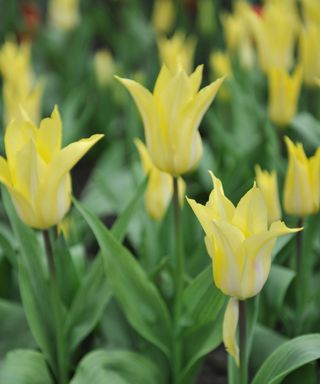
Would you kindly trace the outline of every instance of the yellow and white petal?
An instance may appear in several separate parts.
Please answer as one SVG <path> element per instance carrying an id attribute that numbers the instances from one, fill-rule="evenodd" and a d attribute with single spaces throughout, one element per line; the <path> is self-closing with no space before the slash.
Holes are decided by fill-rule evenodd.
<path id="1" fill-rule="evenodd" d="M 245 262 L 245 256 L 243 244 L 244 240 L 244 235 L 238 228 L 222 220 L 213 221 L 213 231 L 214 251 L 212 256 L 213 266 L 213 275 L 216 286 L 225 294 L 233 297 L 237 297 L 241 298 L 242 293 L 241 286 L 241 275 L 242 275 Z"/>
<path id="2" fill-rule="evenodd" d="M 237 366 L 239 366 L 239 348 L 237 342 L 237 328 L 239 317 L 239 304 L 238 300 L 234 298 L 230 298 L 225 312 L 223 323 L 223 342 L 228 353 L 235 359 Z"/>
<path id="3" fill-rule="evenodd" d="M 50 118 L 46 118 L 41 120 L 40 127 L 37 133 L 37 137 L 36 141 L 37 149 L 39 153 L 42 157 L 45 162 L 48 163 L 52 160 L 53 157 L 57 155 L 60 150 L 61 146 L 62 138 L 62 127 L 60 115 L 59 111 L 57 106 L 55 106 Z"/>
<path id="4" fill-rule="evenodd" d="M 246 238 L 254 234 L 260 233 L 267 230 L 267 207 L 263 196 L 261 191 L 254 185 L 241 199 L 238 204 L 235 211 L 234 216 L 232 221 L 234 225 L 241 229 Z"/>
<path id="5" fill-rule="evenodd" d="M 3 183 L 6 187 L 10 187 L 12 183 L 9 166 L 8 165 L 7 161 L 1 155 L 0 157 L 0 182 Z"/>
<path id="6" fill-rule="evenodd" d="M 196 202 L 194 199 L 189 199 L 188 197 L 186 198 L 189 204 L 199 221 L 201 225 L 207 236 L 210 236 L 212 233 L 212 219 L 210 214 L 210 210 L 205 206 L 201 204 Z"/>
<path id="7" fill-rule="evenodd" d="M 140 158 L 143 168 L 145 174 L 147 174 L 155 167 L 152 161 L 149 153 L 147 148 L 143 142 L 139 139 L 137 137 L 134 141 L 135 144 L 138 150 Z"/>

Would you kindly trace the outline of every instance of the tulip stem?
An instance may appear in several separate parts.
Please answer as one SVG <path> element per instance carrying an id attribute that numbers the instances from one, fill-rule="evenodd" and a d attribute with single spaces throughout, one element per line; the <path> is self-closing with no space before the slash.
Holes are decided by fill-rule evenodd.
<path id="1" fill-rule="evenodd" d="M 174 368 L 174 383 L 178 383 L 180 374 L 181 366 L 181 347 L 179 327 L 179 321 L 181 313 L 181 304 L 183 290 L 184 272 L 184 259 L 182 241 L 181 212 L 179 200 L 179 195 L 178 178 L 174 176 L 173 181 L 173 200 L 175 223 L 176 247 L 174 270 L 175 293 L 174 312 L 174 331 L 173 346 Z"/>
<path id="2" fill-rule="evenodd" d="M 48 265 L 49 273 L 51 277 L 55 276 L 55 268 L 53 255 L 50 238 L 49 231 L 50 230 L 44 230 L 43 233 L 45 247 L 47 260 Z"/>
<path id="3" fill-rule="evenodd" d="M 45 247 L 45 251 L 48 265 L 50 282 L 51 288 L 52 308 L 53 316 L 54 316 L 56 339 L 55 338 L 56 346 L 56 367 L 57 371 L 54 372 L 57 383 L 62 384 L 67 384 L 68 380 L 66 351 L 64 343 L 64 337 L 62 325 L 62 321 L 61 302 L 59 294 L 59 290 L 57 284 L 56 277 L 53 251 L 50 236 L 49 230 L 44 230 L 43 235 Z"/>
<path id="4" fill-rule="evenodd" d="M 245 301 L 239 300 L 239 352 L 240 358 L 239 375 L 239 379 L 240 384 L 247 384 L 248 380 L 248 372 L 247 349 L 247 335 L 246 312 L 246 305 Z"/>
<path id="5" fill-rule="evenodd" d="M 299 231 L 296 236 L 296 276 L 297 278 L 296 291 L 297 307 L 298 317 L 300 320 L 302 315 L 303 309 L 303 293 L 305 288 L 304 285 L 304 275 L 302 255 L 303 245 L 303 231 Z M 297 227 L 299 228 L 303 227 L 303 218 L 299 218 Z M 301 321 L 298 321 L 297 324 L 298 329 L 296 333 L 300 333 Z"/>

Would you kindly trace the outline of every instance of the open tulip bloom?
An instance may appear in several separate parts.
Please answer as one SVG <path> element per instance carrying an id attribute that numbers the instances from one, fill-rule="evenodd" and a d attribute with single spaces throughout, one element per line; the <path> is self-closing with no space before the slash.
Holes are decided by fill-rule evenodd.
<path id="1" fill-rule="evenodd" d="M 89 138 L 80 140 L 61 149 L 62 133 L 62 126 L 59 112 L 57 107 L 55 107 L 50 118 L 46 118 L 41 121 L 39 129 L 23 112 L 21 118 L 13 121 L 8 125 L 5 135 L 5 147 L 7 159 L 0 157 L 0 180 L 7 188 L 17 211 L 22 220 L 29 226 L 40 229 L 46 229 L 59 223 L 69 209 L 71 201 L 71 181 L 70 170 L 103 135 L 99 134 L 93 135 Z"/>
<path id="2" fill-rule="evenodd" d="M 226 348 L 238 364 L 239 358 L 238 348 L 236 340 L 236 331 L 239 313 L 238 306 L 238 300 L 244 300 L 258 294 L 264 285 L 270 272 L 272 248 L 275 244 L 277 237 L 299 231 L 300 229 L 290 229 L 281 221 L 275 221 L 268 229 L 268 222 L 267 207 L 261 190 L 255 185 L 243 196 L 236 207 L 224 194 L 221 181 L 211 173 L 214 188 L 206 205 L 201 205 L 194 200 L 188 199 L 190 205 L 197 217 L 205 232 L 205 241 L 208 252 L 212 260 L 214 282 L 223 293 L 231 297 L 226 310 L 223 327 L 223 338 Z"/>
<path id="3" fill-rule="evenodd" d="M 154 164 L 158 169 L 175 177 L 194 169 L 201 157 L 202 151 L 202 142 L 198 129 L 203 116 L 212 102 L 224 78 L 217 80 L 199 91 L 202 78 L 203 65 L 198 66 L 190 76 L 181 68 L 174 73 L 170 72 L 167 67 L 163 65 L 155 85 L 153 94 L 138 83 L 132 80 L 118 78 L 129 90 L 136 103 L 143 120 L 147 147 Z"/>

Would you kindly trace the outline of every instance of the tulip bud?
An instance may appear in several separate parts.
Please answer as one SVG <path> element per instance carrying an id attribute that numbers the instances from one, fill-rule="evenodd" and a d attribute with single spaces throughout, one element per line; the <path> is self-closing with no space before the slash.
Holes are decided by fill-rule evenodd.
<path id="1" fill-rule="evenodd" d="M 94 66 L 95 74 L 97 82 L 100 87 L 105 87 L 113 80 L 113 76 L 115 71 L 115 66 L 114 61 L 112 55 L 110 51 L 106 49 L 101 49 L 95 53 L 93 62 Z"/>
<path id="2" fill-rule="evenodd" d="M 171 200 L 173 193 L 173 177 L 169 174 L 159 171 L 153 164 L 147 149 L 145 145 L 138 139 L 134 140 L 138 150 L 145 174 L 149 176 L 147 188 L 145 195 L 145 205 L 148 213 L 154 220 L 161 220 L 163 217 Z M 179 176 L 178 183 L 178 189 L 180 204 L 183 205 L 186 186 L 184 180 Z"/>
<path id="3" fill-rule="evenodd" d="M 67 32 L 73 29 L 79 24 L 80 20 L 79 4 L 79 0 L 50 0 L 48 10 L 50 23 L 56 28 L 64 32 Z"/>
<path id="4" fill-rule="evenodd" d="M 301 217 L 318 212 L 320 204 L 320 148 L 318 148 L 314 156 L 307 158 L 301 143 L 295 145 L 287 136 L 285 139 L 288 150 L 289 159 L 284 189 L 284 209 L 289 214 Z"/>
<path id="5" fill-rule="evenodd" d="M 288 74 L 285 69 L 275 68 L 271 68 L 268 73 L 269 87 L 269 108 L 268 112 L 271 121 L 279 127 L 286 127 L 294 117 L 296 113 L 298 101 L 300 93 L 302 77 L 302 68 L 298 66 L 292 75 Z"/>

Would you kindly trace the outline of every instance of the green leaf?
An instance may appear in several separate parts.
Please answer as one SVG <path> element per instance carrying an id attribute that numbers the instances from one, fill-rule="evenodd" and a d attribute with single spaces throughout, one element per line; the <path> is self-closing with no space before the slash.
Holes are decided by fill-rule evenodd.
<path id="1" fill-rule="evenodd" d="M 111 297 L 111 289 L 106 279 L 102 257 L 98 254 L 89 271 L 84 277 L 68 312 L 64 328 L 64 332 L 68 340 L 69 351 L 73 351 L 79 344 L 92 330 L 100 319 L 107 304 Z"/>
<path id="2" fill-rule="evenodd" d="M 34 231 L 24 224 L 17 215 L 13 206 L 10 198 L 6 190 L 2 187 L 3 202 L 19 245 L 19 256 L 18 260 L 19 272 L 19 285 L 23 305 L 30 328 L 35 339 L 42 351 L 53 366 L 55 352 L 54 341 L 54 321 L 51 312 L 48 308 L 52 308 L 51 300 L 51 296 L 47 282 L 43 264 L 43 252 Z"/>
<path id="3" fill-rule="evenodd" d="M 171 323 L 169 314 L 166 306 L 155 286 L 150 280 L 142 268 L 129 251 L 118 242 L 98 218 L 74 199 L 74 204 L 92 229 L 100 246 L 103 256 L 106 273 L 114 293 L 130 323 L 136 330 L 140 334 L 164 352 L 170 358 L 171 334 Z"/>
<path id="4" fill-rule="evenodd" d="M 270 271 L 269 277 L 262 293 L 266 299 L 269 307 L 275 310 L 280 311 L 283 303 L 286 292 L 295 275 L 295 272 L 288 268 L 279 265 L 273 264 Z"/>
<path id="5" fill-rule="evenodd" d="M 143 197 L 144 192 L 148 181 L 148 177 L 145 177 L 138 187 L 134 195 L 126 207 L 123 211 L 119 216 L 116 221 L 112 227 L 111 232 L 116 239 L 122 242 L 124 236 L 125 236 L 128 225 L 140 203 Z"/>
<path id="6" fill-rule="evenodd" d="M 298 337 L 287 342 L 282 345 L 273 352 L 263 364 L 255 376 L 252 384 L 275 384 L 280 383 L 282 379 L 288 375 L 289 373 L 302 366 L 320 358 L 320 334 L 310 334 Z"/>
<path id="7" fill-rule="evenodd" d="M 183 321 L 190 326 L 200 327 L 205 324 L 216 319 L 226 303 L 225 295 L 217 288 L 213 282 L 212 271 L 212 267 L 208 266 L 205 270 L 200 273 L 189 285 L 185 290 L 183 294 L 183 299 L 182 299 L 184 308 Z"/>
<path id="8" fill-rule="evenodd" d="M 0 382 L 8 384 L 53 384 L 53 381 L 48 370 L 44 356 L 38 352 L 30 350 L 16 350 L 9 353 L 2 364 L 0 371 Z"/>
<path id="9" fill-rule="evenodd" d="M 1 325 L 0 330 L 0 358 L 6 354 L 9 351 L 16 348 L 21 348 L 32 347 L 36 344 L 30 332 L 24 312 L 22 307 L 18 304 L 14 303 L 1 299 L 0 300 L 0 321 Z"/>
<path id="10" fill-rule="evenodd" d="M 222 333 L 222 323 L 223 311 L 226 302 L 226 298 L 218 288 L 214 285 L 212 275 L 212 267 L 209 266 L 197 276 L 184 291 L 183 296 L 184 314 L 183 312 L 182 325 L 186 326 L 183 335 L 183 358 L 184 362 L 183 377 L 185 378 L 200 358 L 204 356 L 215 348 L 221 343 Z"/>
<path id="11" fill-rule="evenodd" d="M 112 350 L 106 351 L 102 350 L 98 350 L 90 353 L 81 361 L 77 369 L 74 377 L 70 384 L 104 384 L 108 383 L 117 384 L 140 384 L 151 383 L 164 384 L 164 380 L 156 366 L 147 358 L 144 356 L 134 352 L 118 350 Z"/>
<path id="12" fill-rule="evenodd" d="M 287 338 L 270 328 L 264 326 L 260 324 L 257 324 L 254 329 L 252 350 L 250 356 L 250 366 L 255 370 L 265 361 L 272 352 L 285 342 L 287 341 Z"/>

